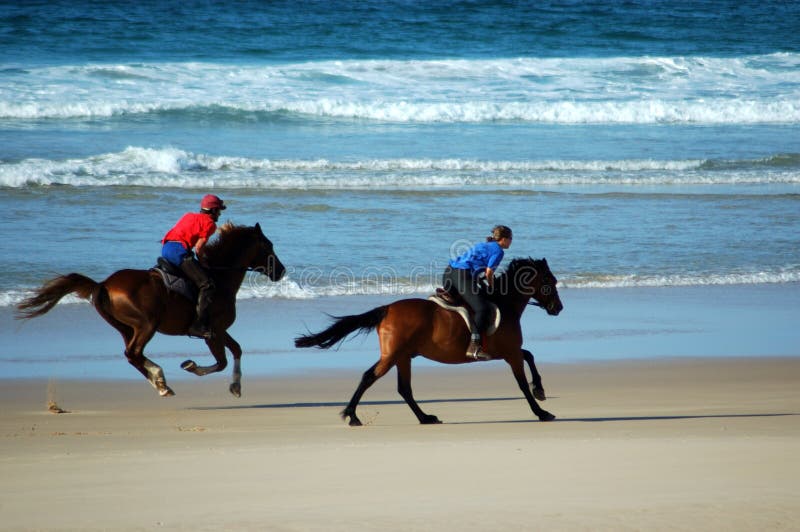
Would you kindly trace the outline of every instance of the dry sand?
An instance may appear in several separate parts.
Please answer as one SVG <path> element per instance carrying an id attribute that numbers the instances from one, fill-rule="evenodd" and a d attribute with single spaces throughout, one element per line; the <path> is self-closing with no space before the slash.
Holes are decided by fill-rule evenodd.
<path id="1" fill-rule="evenodd" d="M 144 381 L 0 381 L 0 529 L 7 530 L 788 530 L 800 527 L 800 358 L 728 359 L 553 364 L 541 367 L 549 399 L 542 405 L 559 417 L 554 423 L 536 422 L 503 362 L 423 369 L 414 373 L 414 392 L 423 409 L 440 417 L 442 425 L 422 427 L 395 391 L 394 371 L 368 391 L 358 412 L 367 425 L 350 429 L 337 416 L 361 377 L 355 372 L 244 380 L 244 396 L 238 400 L 227 394 L 227 375 L 171 382 L 178 396 L 160 399 Z M 49 413 L 48 400 L 70 413 Z"/>

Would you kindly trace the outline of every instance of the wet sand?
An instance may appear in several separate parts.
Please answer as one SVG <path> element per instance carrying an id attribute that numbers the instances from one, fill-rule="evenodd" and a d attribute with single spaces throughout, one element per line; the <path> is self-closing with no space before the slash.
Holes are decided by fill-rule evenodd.
<path id="1" fill-rule="evenodd" d="M 338 370 L 272 377 L 244 377 L 244 396 L 238 400 L 227 393 L 228 375 L 173 380 L 176 397 L 160 399 L 145 381 L 16 379 L 0 383 L 0 530 L 485 530 L 522 529 L 591 530 L 791 530 L 800 522 L 800 461 L 796 460 L 800 429 L 800 357 L 682 359 L 540 365 L 549 399 L 541 404 L 559 418 L 553 423 L 536 421 L 503 362 L 417 368 L 412 384 L 421 407 L 445 423 L 422 427 L 396 392 L 394 370 L 367 392 L 358 412 L 365 426 L 351 429 L 337 416 L 357 385 L 361 371 Z M 69 413 L 49 413 L 48 400 Z"/>

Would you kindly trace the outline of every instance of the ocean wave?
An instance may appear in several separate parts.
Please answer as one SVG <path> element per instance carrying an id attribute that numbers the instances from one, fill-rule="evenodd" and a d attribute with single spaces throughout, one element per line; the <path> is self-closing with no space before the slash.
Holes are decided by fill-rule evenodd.
<path id="1" fill-rule="evenodd" d="M 615 288 L 709 286 L 795 283 L 800 281 L 800 271 L 791 269 L 768 272 L 761 271 L 755 272 L 716 274 L 680 275 L 599 275 L 577 276 L 564 276 L 559 279 L 559 288 Z"/>
<path id="2" fill-rule="evenodd" d="M 615 288 L 716 286 L 794 283 L 800 282 L 800 269 L 786 269 L 771 272 L 763 271 L 736 273 L 715 273 L 692 275 L 649 275 L 639 274 L 617 275 L 611 274 L 577 275 L 564 274 L 560 276 L 558 288 L 566 290 L 575 289 L 611 289 Z M 386 280 L 379 282 L 373 279 L 351 279 L 346 282 L 315 286 L 297 282 L 291 279 L 284 279 L 277 283 L 253 282 L 244 284 L 237 295 L 238 300 L 257 299 L 275 299 L 312 300 L 329 297 L 360 296 L 422 296 L 434 293 L 437 286 L 429 282 L 416 282 L 406 279 Z M 10 290 L 0 293 L 0 307 L 14 306 L 32 294 L 32 290 Z M 71 295 L 64 298 L 61 303 L 66 304 L 87 303 L 83 300 Z"/>
<path id="3" fill-rule="evenodd" d="M 510 187 L 577 185 L 695 185 L 800 184 L 800 154 L 778 154 L 765 159 L 729 161 L 699 160 L 658 160 L 648 159 L 602 160 L 485 161 L 469 159 L 375 159 L 355 161 L 305 160 L 276 160 L 204 155 L 171 148 L 157 149 L 130 147 L 120 152 L 68 160 L 28 159 L 17 162 L 0 162 L 0 187 L 16 188 L 57 185 L 82 186 L 197 187 L 280 189 L 376 189 L 491 186 Z"/>
<path id="4" fill-rule="evenodd" d="M 277 101 L 258 103 L 241 103 L 216 101 L 201 105 L 193 101 L 168 103 L 103 101 L 45 104 L 0 102 L 0 118 L 8 120 L 89 119 L 110 118 L 126 116 L 167 114 L 173 119 L 212 121 L 216 118 L 221 121 L 240 120 L 244 122 L 285 120 L 312 121 L 323 119 L 365 120 L 394 123 L 493 123 L 502 122 L 575 125 L 592 124 L 745 124 L 794 124 L 800 122 L 800 103 L 795 99 L 732 99 L 728 98 L 685 100 L 653 99 L 621 101 L 580 101 L 494 102 L 488 101 L 456 102 L 356 101 L 329 98 L 303 101 Z"/>
<path id="5" fill-rule="evenodd" d="M 207 63 L 170 63 L 123 65 L 73 65 L 21 69 L 9 73 L 7 83 L 0 87 L 0 118 L 10 120 L 98 119 L 135 115 L 160 115 L 191 120 L 285 120 L 353 119 L 405 123 L 517 122 L 569 124 L 643 124 L 666 123 L 721 124 L 800 123 L 800 54 L 780 53 L 767 55 L 724 58 L 696 57 L 529 58 L 468 60 L 354 60 L 262 65 L 231 65 Z"/>
<path id="6" fill-rule="evenodd" d="M 581 124 L 731 124 L 800 123 L 800 104 L 795 100 L 770 100 L 762 101 L 754 99 L 732 100 L 726 98 L 691 101 L 658 99 L 627 101 L 554 101 L 532 102 L 486 102 L 482 101 L 458 103 L 356 102 L 331 100 L 311 101 L 284 104 L 279 110 L 310 117 L 361 119 L 398 123 L 456 123 L 511 122 L 576 125 Z"/>
<path id="7" fill-rule="evenodd" d="M 787 154 L 778 154 L 763 158 L 757 159 L 735 160 L 707 160 L 700 165 L 699 169 L 716 170 L 733 170 L 745 168 L 800 168 L 800 153 L 789 153 Z"/>

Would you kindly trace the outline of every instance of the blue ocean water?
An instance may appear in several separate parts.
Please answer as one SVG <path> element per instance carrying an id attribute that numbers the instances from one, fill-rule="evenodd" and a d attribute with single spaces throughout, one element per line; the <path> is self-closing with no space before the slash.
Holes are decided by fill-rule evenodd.
<path id="1" fill-rule="evenodd" d="M 29 2 L 0 5 L 0 205 L 6 221 L 0 227 L 0 305 L 11 306 L 50 276 L 75 270 L 100 279 L 119 268 L 152 266 L 163 233 L 206 192 L 218 193 L 230 206 L 224 216 L 238 223 L 262 223 L 290 274 L 278 285 L 251 278 L 242 289 L 241 297 L 315 299 L 338 295 L 403 294 L 430 291 L 450 255 L 483 238 L 497 222 L 513 227 L 516 239 L 507 256 L 546 256 L 564 288 L 770 284 L 800 282 L 800 4 L 793 2 L 413 2 L 408 1 L 322 2 L 143 2 Z"/>

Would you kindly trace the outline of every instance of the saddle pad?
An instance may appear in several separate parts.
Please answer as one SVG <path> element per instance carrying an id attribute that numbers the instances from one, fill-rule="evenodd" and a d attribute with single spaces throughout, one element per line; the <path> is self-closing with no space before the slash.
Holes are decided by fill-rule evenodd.
<path id="1" fill-rule="evenodd" d="M 150 269 L 160 274 L 167 290 L 177 293 L 188 299 L 190 302 L 195 303 L 197 299 L 197 294 L 194 285 L 189 283 L 186 279 L 178 277 L 166 272 L 159 267 L 155 267 Z"/>
<path id="2" fill-rule="evenodd" d="M 476 333 L 476 328 L 468 310 L 465 306 L 460 305 L 456 306 L 449 304 L 440 297 L 436 295 L 432 295 L 427 298 L 445 309 L 458 313 L 466 323 L 470 333 Z M 487 302 L 493 319 L 486 332 L 487 336 L 495 333 L 500 324 L 501 316 L 499 309 L 496 305 L 490 302 Z"/>

